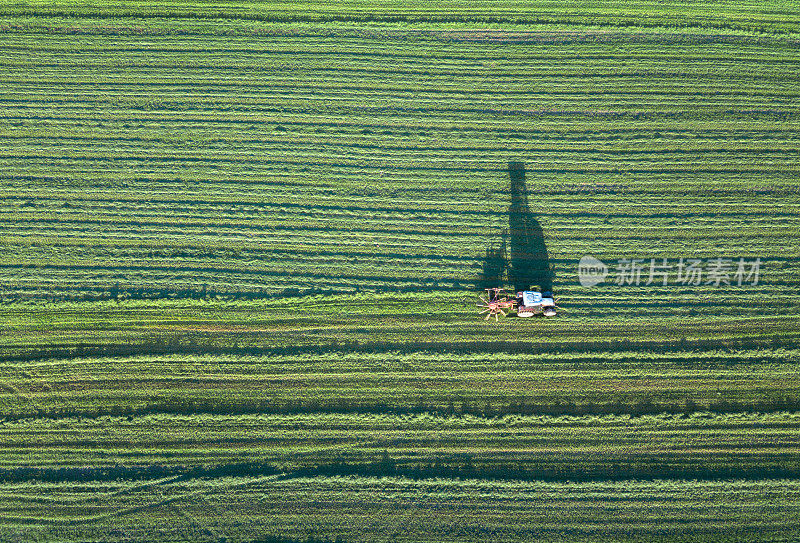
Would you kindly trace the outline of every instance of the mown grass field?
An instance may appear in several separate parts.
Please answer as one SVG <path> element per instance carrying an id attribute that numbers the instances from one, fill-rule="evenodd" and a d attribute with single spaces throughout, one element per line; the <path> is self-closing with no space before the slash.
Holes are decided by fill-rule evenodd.
<path id="1" fill-rule="evenodd" d="M 800 214 L 800 4 L 794 1 L 722 2 L 462 2 L 89 2 L 54 1 L 0 4 L 0 541 L 452 541 L 796 541 L 800 536 Z M 541 225 L 555 274 L 554 291 L 564 309 L 556 319 L 504 319 L 486 324 L 474 307 L 484 259 L 509 227 L 509 165 L 524 162 L 529 211 Z M 758 284 L 725 284 L 579 285 L 577 265 L 585 254 L 614 266 L 619 259 L 762 259 Z"/>

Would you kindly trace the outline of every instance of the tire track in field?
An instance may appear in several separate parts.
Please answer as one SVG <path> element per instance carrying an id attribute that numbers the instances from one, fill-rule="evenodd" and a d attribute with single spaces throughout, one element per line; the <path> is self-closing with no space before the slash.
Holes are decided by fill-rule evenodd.
<path id="1" fill-rule="evenodd" d="M 65 519 L 55 519 L 43 518 L 29 519 L 45 524 L 78 526 L 90 523 L 95 523 L 114 518 L 126 516 L 162 506 L 172 504 L 188 498 L 197 497 L 201 498 L 205 495 L 214 492 L 236 488 L 243 488 L 255 484 L 277 481 L 290 475 L 286 473 L 266 476 L 226 485 L 221 485 L 210 488 L 203 488 L 142 505 L 128 507 L 107 513 L 79 518 Z M 136 490 L 154 485 L 149 483 L 136 488 Z"/>

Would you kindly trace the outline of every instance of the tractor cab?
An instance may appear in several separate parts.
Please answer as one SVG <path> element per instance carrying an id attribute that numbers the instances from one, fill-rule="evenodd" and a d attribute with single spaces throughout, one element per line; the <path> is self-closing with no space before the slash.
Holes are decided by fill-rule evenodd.
<path id="1" fill-rule="evenodd" d="M 530 317 L 542 313 L 542 302 L 543 298 L 541 292 L 531 291 L 522 291 L 517 293 L 517 317 Z"/>

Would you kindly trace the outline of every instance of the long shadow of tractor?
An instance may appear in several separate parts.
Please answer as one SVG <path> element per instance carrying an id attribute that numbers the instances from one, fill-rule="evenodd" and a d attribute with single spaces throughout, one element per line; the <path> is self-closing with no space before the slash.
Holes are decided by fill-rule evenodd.
<path id="1" fill-rule="evenodd" d="M 483 269 L 477 281 L 478 288 L 487 292 L 479 304 L 488 321 L 493 315 L 497 321 L 499 314 L 526 317 L 541 315 L 547 317 L 555 316 L 558 307 L 552 292 L 555 275 L 554 268 L 550 261 L 541 225 L 531 212 L 528 203 L 525 166 L 518 162 L 511 162 L 509 166 L 511 201 L 508 211 L 510 227 L 504 232 L 499 246 L 490 245 L 487 249 L 483 264 Z M 504 287 L 506 281 L 513 286 L 515 296 L 507 294 Z"/>

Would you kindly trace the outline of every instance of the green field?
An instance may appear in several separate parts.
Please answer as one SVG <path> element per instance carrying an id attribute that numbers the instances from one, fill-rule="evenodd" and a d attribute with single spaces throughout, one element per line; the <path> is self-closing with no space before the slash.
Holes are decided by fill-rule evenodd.
<path id="1" fill-rule="evenodd" d="M 478 2 L 256 2 L 126 1 L 99 3 L 39 0 L 0 4 L 0 541 L 416 542 L 482 541 L 798 541 L 800 534 L 800 3 L 796 1 Z M 558 318 L 482 320 L 475 305 L 485 263 L 504 238 L 513 208 L 511 163 L 524 163 L 528 211 L 542 227 L 561 307 Z M 759 281 L 646 283 L 651 259 L 718 259 L 761 261 Z M 643 260 L 642 283 L 580 286 L 577 262 L 586 254 L 616 268 L 622 258 Z"/>

